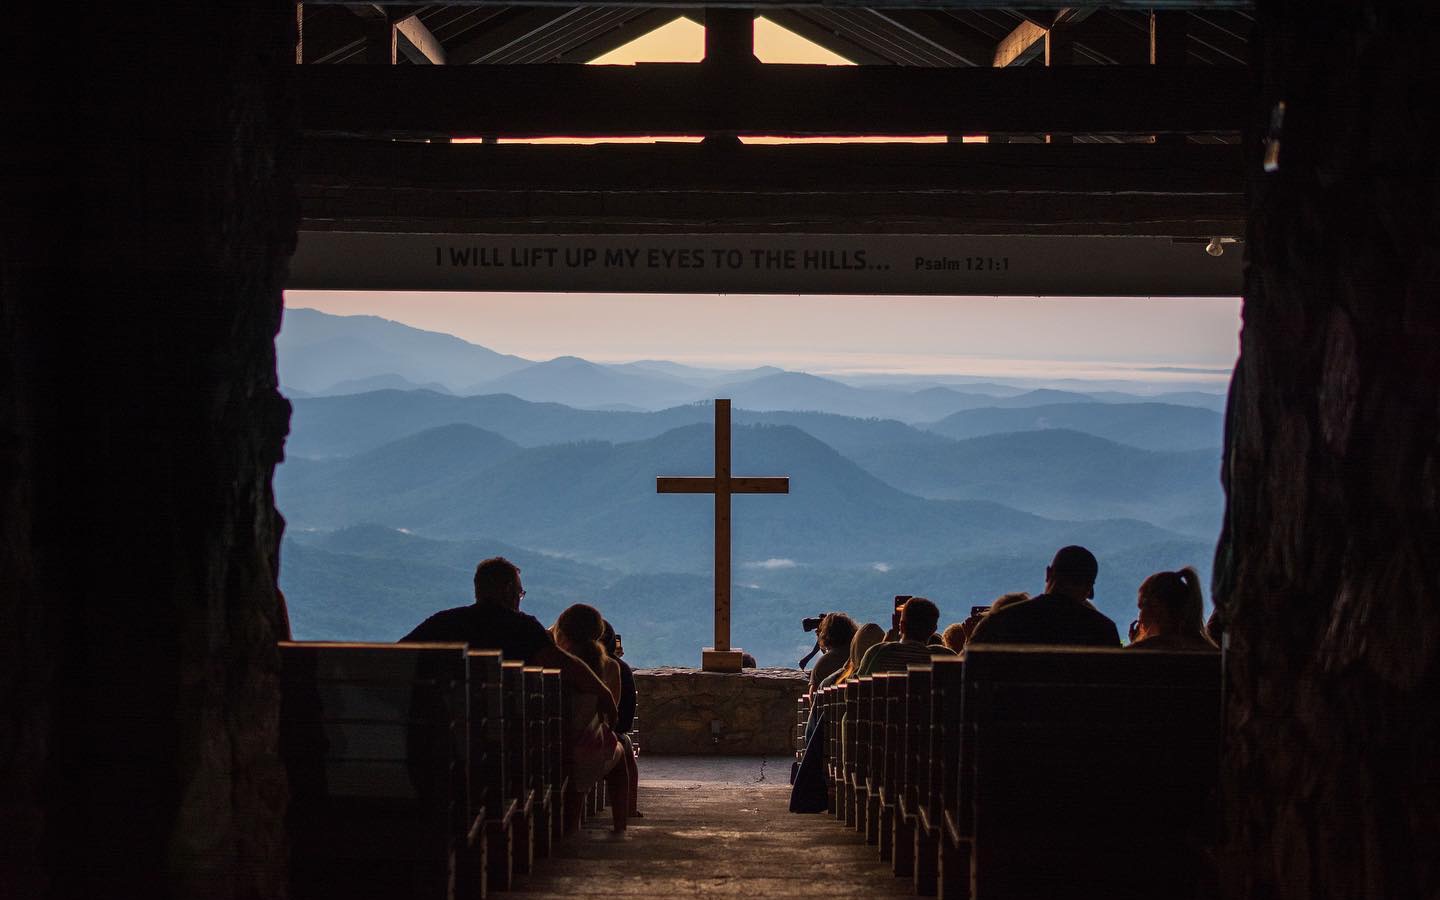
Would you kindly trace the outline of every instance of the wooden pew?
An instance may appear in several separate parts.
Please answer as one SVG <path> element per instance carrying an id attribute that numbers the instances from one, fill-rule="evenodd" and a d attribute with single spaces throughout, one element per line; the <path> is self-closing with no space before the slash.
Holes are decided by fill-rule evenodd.
<path id="1" fill-rule="evenodd" d="M 939 778 L 932 778 L 932 794 L 937 820 L 937 894 L 946 900 L 962 900 L 970 894 L 970 843 L 959 838 L 959 819 L 956 804 L 959 799 L 959 763 L 962 726 L 963 658 L 956 657 L 938 657 L 932 661 L 931 688 L 931 750 L 934 762 L 932 771 L 939 771 Z"/>
<path id="2" fill-rule="evenodd" d="M 913 874 L 914 891 L 921 896 L 934 896 L 937 890 L 938 870 L 938 848 L 942 829 L 938 785 L 943 776 L 934 718 L 935 711 L 934 662 L 944 657 L 932 657 L 932 663 L 924 666 L 910 666 L 910 676 L 916 701 L 915 724 L 906 733 L 913 736 L 915 761 L 913 780 L 914 797 Z"/>
<path id="3" fill-rule="evenodd" d="M 902 745 L 899 777 L 901 788 L 898 794 L 893 839 L 897 851 L 892 854 L 892 871 L 898 877 L 913 877 L 915 869 L 915 844 L 919 810 L 921 770 L 927 763 L 923 751 L 929 744 L 922 740 L 923 730 L 928 723 L 928 715 L 921 715 L 922 706 L 928 711 L 928 666 L 908 666 L 904 694 Z"/>
<path id="4" fill-rule="evenodd" d="M 845 818 L 844 765 L 844 745 L 842 735 L 841 720 L 844 710 L 845 686 L 836 684 L 826 688 L 823 694 L 826 706 L 827 730 L 827 769 L 829 776 L 829 811 L 839 820 L 843 822 Z"/>
<path id="5" fill-rule="evenodd" d="M 480 896 L 484 879 L 471 880 L 469 865 L 482 820 L 472 816 L 468 779 L 470 745 L 466 647 L 462 644 L 374 644 L 283 641 L 279 646 L 282 691 L 281 750 L 292 790 L 286 823 L 291 843 L 291 896 L 298 899 L 407 897 L 446 900 L 457 895 Z"/>
<path id="6" fill-rule="evenodd" d="M 844 800 L 844 825 L 854 828 L 857 821 L 857 803 L 858 793 L 856 787 L 857 758 L 860 744 L 858 740 L 859 730 L 857 723 L 859 711 L 859 682 L 852 680 L 844 684 L 843 693 L 844 701 L 841 721 L 843 740 L 844 766 L 843 780 Z"/>
<path id="7" fill-rule="evenodd" d="M 857 734 L 856 775 L 856 831 L 868 840 L 872 836 L 871 827 L 872 817 L 877 815 L 878 797 L 872 797 L 870 771 L 872 758 L 875 752 L 872 713 L 874 678 L 868 676 L 858 679 L 856 730 Z"/>
<path id="8" fill-rule="evenodd" d="M 546 715 L 545 741 L 546 781 L 552 799 L 551 836 L 552 845 L 564 838 L 564 798 L 569 788 L 569 782 L 564 765 L 565 753 L 564 741 L 566 729 L 561 672 L 558 668 L 544 668 L 543 673 L 543 685 Z"/>
<path id="9" fill-rule="evenodd" d="M 894 848 L 894 821 L 898 806 L 897 793 L 901 783 L 900 773 L 903 755 L 903 707 L 907 678 L 902 673 L 884 673 L 876 676 L 877 709 L 876 716 L 877 743 L 882 742 L 881 762 L 877 766 L 879 799 L 877 829 L 879 859 L 883 862 L 890 862 Z"/>
<path id="10" fill-rule="evenodd" d="M 548 726 L 544 687 L 544 668 L 537 666 L 525 666 L 523 670 L 524 698 L 526 713 L 526 772 L 530 789 L 534 798 L 534 819 L 533 832 L 534 854 L 537 859 L 550 857 L 552 850 L 554 804 L 549 779 L 549 761 L 547 751 L 547 734 Z"/>
<path id="11" fill-rule="evenodd" d="M 502 665 L 504 717 L 505 723 L 505 775 L 507 783 L 506 795 L 515 804 L 512 814 L 512 868 L 516 874 L 527 874 L 532 871 L 535 857 L 536 799 L 530 771 L 531 759 L 528 744 L 532 739 L 530 725 L 527 719 L 527 700 L 524 662 L 506 660 Z"/>
<path id="12" fill-rule="evenodd" d="M 1204 892 L 1210 877 L 1207 855 L 1215 840 L 1220 724 L 1220 660 L 1215 653 L 1172 653 L 1049 647 L 981 647 L 968 648 L 964 657 L 959 782 L 960 839 L 972 842 L 971 885 L 974 900 L 1090 895 L 1111 900 L 1194 897 Z"/>
<path id="13" fill-rule="evenodd" d="M 511 887 L 514 873 L 514 839 L 517 799 L 508 792 L 509 783 L 506 777 L 506 732 L 503 669 L 503 659 L 500 651 L 486 650 L 468 652 L 471 722 L 470 784 L 472 810 L 484 811 L 485 870 L 488 890 L 507 890 Z"/>

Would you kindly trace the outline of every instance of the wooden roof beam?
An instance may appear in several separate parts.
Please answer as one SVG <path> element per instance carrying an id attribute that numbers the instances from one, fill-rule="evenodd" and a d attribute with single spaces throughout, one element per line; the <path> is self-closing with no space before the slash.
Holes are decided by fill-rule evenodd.
<path id="1" fill-rule="evenodd" d="M 1010 68 L 764 65 L 738 73 L 692 64 L 655 64 L 635 66 L 519 65 L 421 67 L 307 66 L 300 73 L 303 129 L 316 133 L 403 137 L 538 136 L 791 135 L 913 135 L 1009 133 L 1096 134 L 1225 133 L 1243 129 L 1250 83 L 1246 69 L 1094 66 L 1049 70 L 1034 67 Z"/>
<path id="2" fill-rule="evenodd" d="M 1024 65 L 1044 54 L 1048 56 L 1051 33 L 1054 28 L 1071 28 L 1086 20 L 1095 10 L 1086 8 L 1071 7 L 1057 11 L 1049 25 L 1039 24 L 1028 16 L 997 44 L 992 57 L 992 67 L 1003 67 Z"/>
<path id="3" fill-rule="evenodd" d="M 306 228 L 321 230 L 484 233 L 607 232 L 784 232 L 806 227 L 820 233 L 939 233 L 1136 234 L 1202 237 L 1240 232 L 1244 218 L 1243 154 L 1239 147 L 1122 145 L 1094 146 L 911 144 L 751 146 L 663 145 L 464 145 L 312 138 L 306 141 L 298 184 Z"/>
<path id="4" fill-rule="evenodd" d="M 875 9 L 1014 9 L 1014 0 L 715 0 L 705 0 L 704 6 L 733 7 L 767 9 L 775 8 L 840 7 Z M 1253 9 L 1255 0 L 1025 0 L 1024 7 L 1030 9 L 1058 10 L 1068 8 L 1107 9 L 1124 9 L 1148 12 L 1154 9 Z M 588 0 L 586 6 L 618 6 L 686 9 L 696 7 L 696 0 Z M 446 6 L 514 6 L 513 0 L 447 0 Z M 527 0 L 526 6 L 575 7 L 575 0 Z M 306 5 L 353 5 L 353 0 L 306 0 Z M 381 5 L 412 6 L 415 0 L 376 0 Z"/>
<path id="5" fill-rule="evenodd" d="M 443 65 L 448 60 L 444 46 L 421 21 L 417 14 L 421 8 L 413 5 L 401 6 L 385 6 L 375 3 L 370 3 L 346 7 L 373 29 L 381 29 L 378 40 L 393 43 L 394 54 L 403 54 L 411 63 Z"/>

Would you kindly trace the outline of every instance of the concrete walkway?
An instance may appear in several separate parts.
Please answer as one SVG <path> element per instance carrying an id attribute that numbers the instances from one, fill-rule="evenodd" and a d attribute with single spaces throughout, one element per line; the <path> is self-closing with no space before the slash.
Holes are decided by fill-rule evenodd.
<path id="1" fill-rule="evenodd" d="M 583 833 L 565 841 L 553 858 L 537 862 L 537 870 L 512 892 L 534 898 L 612 897 L 663 900 L 697 897 L 761 899 L 770 898 L 843 898 L 912 897 L 908 879 L 896 879 L 862 838 L 827 815 L 797 815 L 787 812 L 789 758 L 694 758 L 641 755 L 640 807 L 646 818 L 633 820 L 624 837 L 610 835 L 608 813 L 591 820 Z"/>

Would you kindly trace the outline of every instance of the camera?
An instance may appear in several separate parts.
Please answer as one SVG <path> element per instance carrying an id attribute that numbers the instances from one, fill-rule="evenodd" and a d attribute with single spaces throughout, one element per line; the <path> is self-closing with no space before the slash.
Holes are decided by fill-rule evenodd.
<path id="1" fill-rule="evenodd" d="M 821 623 L 825 616 L 831 615 L 833 613 L 823 613 L 814 617 L 809 617 L 802 619 L 802 630 L 806 632 L 816 631 Z"/>

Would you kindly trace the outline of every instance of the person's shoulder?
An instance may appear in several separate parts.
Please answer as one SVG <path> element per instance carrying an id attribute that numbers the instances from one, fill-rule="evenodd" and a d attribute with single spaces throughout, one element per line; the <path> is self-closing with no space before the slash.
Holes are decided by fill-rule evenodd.
<path id="1" fill-rule="evenodd" d="M 435 641 L 459 638 L 471 615 L 475 607 L 471 605 L 442 610 L 429 616 L 404 637 L 401 642 Z"/>

